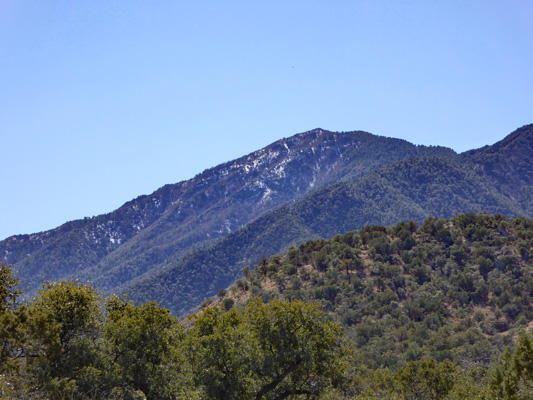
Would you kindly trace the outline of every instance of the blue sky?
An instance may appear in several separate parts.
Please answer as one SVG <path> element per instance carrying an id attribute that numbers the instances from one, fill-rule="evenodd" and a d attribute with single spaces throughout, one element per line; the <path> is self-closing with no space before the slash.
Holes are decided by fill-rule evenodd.
<path id="1" fill-rule="evenodd" d="M 153 192 L 162 185 L 188 179 L 210 167 L 240 157 L 281 138 L 318 127 L 337 131 L 364 130 L 379 135 L 402 138 L 417 144 L 442 145 L 461 151 L 494 143 L 518 127 L 533 122 L 533 2 L 528 0 L 438 1 L 202 1 L 66 1 L 0 0 L 0 143 L 1 155 L 0 238 L 51 229 L 65 222 L 112 211 L 136 196 Z"/>

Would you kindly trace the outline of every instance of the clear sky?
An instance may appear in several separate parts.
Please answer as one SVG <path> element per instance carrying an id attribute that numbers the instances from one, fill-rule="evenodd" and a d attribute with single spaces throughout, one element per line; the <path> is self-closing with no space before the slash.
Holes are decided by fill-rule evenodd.
<path id="1" fill-rule="evenodd" d="M 141 194 L 151 193 L 162 185 L 188 179 L 210 167 L 240 157 L 284 137 L 319 127 L 336 131 L 364 130 L 379 135 L 402 138 L 417 144 L 444 145 L 460 152 L 496 142 L 517 128 L 533 121 L 533 4 L 532 0 L 308 1 L 200 0 L 144 1 L 0 0 L 0 238 L 51 229 L 71 220 L 109 212 Z"/>

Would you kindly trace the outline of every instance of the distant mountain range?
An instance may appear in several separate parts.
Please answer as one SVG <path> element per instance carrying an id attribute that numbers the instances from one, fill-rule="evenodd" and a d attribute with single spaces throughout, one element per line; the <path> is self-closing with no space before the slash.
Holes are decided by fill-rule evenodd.
<path id="1" fill-rule="evenodd" d="M 190 180 L 162 187 L 152 194 L 132 200 L 113 212 L 93 218 L 69 222 L 53 230 L 35 234 L 14 236 L 0 242 L 0 254 L 4 262 L 13 265 L 33 293 L 43 279 L 79 279 L 91 281 L 105 293 L 127 293 L 129 298 L 139 301 L 157 300 L 178 314 L 189 312 L 203 300 L 238 278 L 243 265 L 253 265 L 262 257 L 285 251 L 289 246 L 317 238 L 326 238 L 371 224 L 392 224 L 402 221 L 422 221 L 430 216 L 448 218 L 461 212 L 484 212 L 533 217 L 533 125 L 526 125 L 496 144 L 460 154 L 443 147 L 416 146 L 403 140 L 381 137 L 364 132 L 333 132 L 317 129 L 280 140 L 261 150 L 205 171 Z"/>

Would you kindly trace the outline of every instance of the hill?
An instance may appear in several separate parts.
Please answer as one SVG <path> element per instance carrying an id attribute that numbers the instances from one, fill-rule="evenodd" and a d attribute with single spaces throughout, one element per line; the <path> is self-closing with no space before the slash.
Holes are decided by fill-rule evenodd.
<path id="1" fill-rule="evenodd" d="M 501 215 L 479 214 L 460 214 L 450 219 L 428 218 L 419 226 L 414 221 L 388 226 L 370 226 L 326 240 L 313 240 L 289 249 L 284 255 L 265 258 L 252 269 L 246 268 L 243 276 L 228 290 L 221 290 L 216 301 L 226 308 L 239 307 L 257 295 L 267 302 L 273 299 L 299 299 L 309 302 L 318 302 L 331 318 L 343 326 L 348 338 L 356 349 L 358 363 L 371 368 L 397 368 L 413 360 L 429 356 L 439 361 L 450 359 L 465 368 L 486 367 L 493 362 L 504 347 L 516 339 L 519 332 L 533 330 L 533 220 L 520 217 L 508 219 Z"/>
<path id="2" fill-rule="evenodd" d="M 531 155 L 533 151 L 533 125 L 526 125 L 492 146 L 486 146 L 480 149 L 469 151 L 460 155 L 458 160 L 473 164 L 475 171 L 479 174 L 487 177 L 497 190 L 525 210 L 527 215 L 532 215 L 533 211 L 533 159 Z"/>

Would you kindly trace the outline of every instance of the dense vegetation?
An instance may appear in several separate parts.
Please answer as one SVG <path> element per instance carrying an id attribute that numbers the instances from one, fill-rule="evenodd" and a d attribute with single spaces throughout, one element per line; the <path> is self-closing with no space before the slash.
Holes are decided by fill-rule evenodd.
<path id="1" fill-rule="evenodd" d="M 228 294 L 221 292 L 222 303 L 243 302 L 250 296 L 259 296 L 265 301 L 277 298 L 318 302 L 331 318 L 343 326 L 346 333 L 358 349 L 358 363 L 375 368 L 397 368 L 413 360 L 429 356 L 439 361 L 449 359 L 464 367 L 489 365 L 504 347 L 510 344 L 519 332 L 533 328 L 533 220 L 519 217 L 510 220 L 501 215 L 477 214 L 461 214 L 449 220 L 429 218 L 420 227 L 416 222 L 402 223 L 392 226 L 365 226 L 359 231 L 336 236 L 330 240 L 315 240 L 290 249 L 286 255 L 264 259 L 252 270 L 244 268 L 244 278 L 237 281 Z"/>
<path id="2" fill-rule="evenodd" d="M 486 146 L 480 149 L 469 151 L 460 155 L 459 160 L 473 165 L 478 174 L 484 174 L 494 186 L 503 194 L 519 205 L 524 211 L 523 215 L 533 216 L 533 160 L 531 156 L 533 149 L 533 123 L 520 128 L 492 146 Z"/>
<path id="3" fill-rule="evenodd" d="M 315 240 L 290 249 L 285 255 L 262 259 L 253 269 L 243 268 L 244 278 L 203 305 L 203 311 L 180 320 L 154 302 L 138 305 L 117 296 L 103 298 L 92 286 L 69 280 L 45 284 L 34 299 L 21 304 L 18 281 L 8 266 L 0 266 L 0 398 L 23 399 L 386 399 L 395 400 L 420 399 L 496 399 L 525 400 L 533 397 L 533 339 L 527 335 L 533 319 L 533 220 L 485 214 L 462 214 L 448 220 L 429 217 L 422 225 L 412 222 L 388 226 L 370 226 L 326 240 Z"/>
<path id="4" fill-rule="evenodd" d="M 16 300 L 20 293 L 16 287 L 18 281 L 12 274 L 9 267 L 1 266 L 0 330 L 0 399 L 11 399 L 239 399 L 317 398 L 342 380 L 344 367 L 340 327 L 326 318 L 316 305 L 300 302 L 274 301 L 264 305 L 258 298 L 240 312 L 211 308 L 180 322 L 165 309 L 153 303 L 137 306 L 115 296 L 104 299 L 89 285 L 64 281 L 45 285 L 35 299 L 25 305 L 17 305 Z"/>

